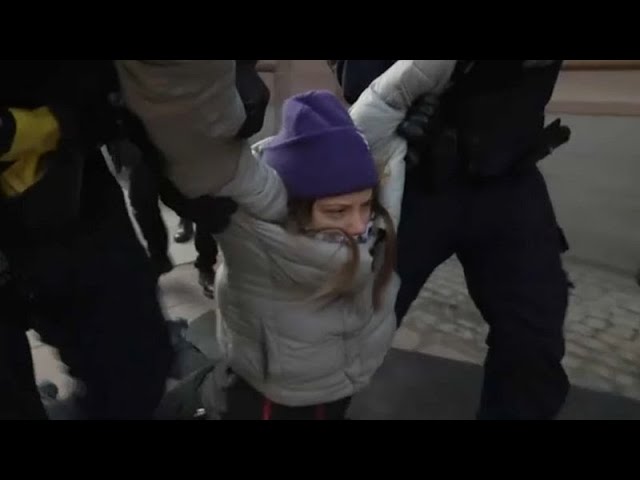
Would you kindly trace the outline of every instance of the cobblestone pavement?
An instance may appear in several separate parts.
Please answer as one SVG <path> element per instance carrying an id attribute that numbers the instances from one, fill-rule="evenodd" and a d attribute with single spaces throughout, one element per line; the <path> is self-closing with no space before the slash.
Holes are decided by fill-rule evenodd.
<path id="1" fill-rule="evenodd" d="M 565 327 L 567 353 L 563 362 L 573 384 L 608 392 L 613 392 L 640 400 L 640 289 L 632 278 L 567 261 L 565 267 L 575 288 L 572 292 Z M 432 276 L 413 306 L 395 340 L 395 347 L 481 364 L 486 353 L 485 339 L 488 328 L 467 293 L 461 266 L 456 259 L 451 259 L 440 267 Z"/>

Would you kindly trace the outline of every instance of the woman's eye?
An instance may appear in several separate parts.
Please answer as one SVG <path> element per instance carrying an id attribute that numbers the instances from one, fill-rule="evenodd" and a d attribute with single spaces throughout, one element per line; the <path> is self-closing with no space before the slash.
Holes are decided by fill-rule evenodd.
<path id="1" fill-rule="evenodd" d="M 339 210 L 329 210 L 325 212 L 327 215 L 332 216 L 339 216 L 343 214 L 345 210 L 341 209 Z"/>

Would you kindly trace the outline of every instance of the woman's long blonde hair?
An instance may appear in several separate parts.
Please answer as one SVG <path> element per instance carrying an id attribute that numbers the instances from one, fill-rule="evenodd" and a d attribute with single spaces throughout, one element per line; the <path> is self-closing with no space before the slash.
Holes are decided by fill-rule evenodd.
<path id="1" fill-rule="evenodd" d="M 385 239 L 384 261 L 375 278 L 372 293 L 372 303 L 375 311 L 380 308 L 383 289 L 387 285 L 391 278 L 396 265 L 396 248 L 397 244 L 395 228 L 388 212 L 378 201 L 377 188 L 373 191 L 372 213 L 384 220 L 386 234 Z M 322 232 L 337 232 L 343 236 L 350 251 L 350 258 L 330 281 L 317 292 L 312 297 L 330 299 L 336 296 L 347 295 L 351 292 L 360 261 L 360 253 L 357 241 L 343 229 L 324 229 Z M 289 228 L 299 233 L 303 233 L 311 221 L 312 211 L 315 200 L 290 199 L 289 204 Z"/>

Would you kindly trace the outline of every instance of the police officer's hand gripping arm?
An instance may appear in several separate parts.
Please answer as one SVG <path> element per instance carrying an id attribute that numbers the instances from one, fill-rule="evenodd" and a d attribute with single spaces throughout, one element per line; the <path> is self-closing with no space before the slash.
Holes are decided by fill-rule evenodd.
<path id="1" fill-rule="evenodd" d="M 456 60 L 398 60 L 380 76 L 373 80 L 371 84 L 358 99 L 351 109 L 351 114 L 357 125 L 366 135 L 371 147 L 375 149 L 377 141 L 385 141 L 388 137 L 397 133 L 404 137 L 416 121 L 428 122 L 433 109 L 425 112 L 425 105 L 432 105 L 445 90 L 451 77 L 456 64 Z M 385 109 L 378 112 L 367 112 L 367 114 L 360 114 L 361 105 L 369 105 L 378 104 Z M 379 122 L 381 116 L 388 117 L 393 116 L 395 121 Z M 375 103 L 373 97 L 381 101 Z"/>

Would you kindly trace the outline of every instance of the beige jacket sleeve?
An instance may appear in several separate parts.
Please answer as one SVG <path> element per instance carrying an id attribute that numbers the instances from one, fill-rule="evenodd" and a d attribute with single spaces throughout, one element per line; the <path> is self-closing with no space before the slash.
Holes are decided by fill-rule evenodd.
<path id="1" fill-rule="evenodd" d="M 117 60 L 116 64 L 126 104 L 143 122 L 151 139 L 166 158 L 166 175 L 188 198 L 209 194 L 214 195 L 235 176 L 241 155 L 251 155 L 248 141 L 234 138 L 245 119 L 244 107 L 235 86 L 235 60 Z"/>

